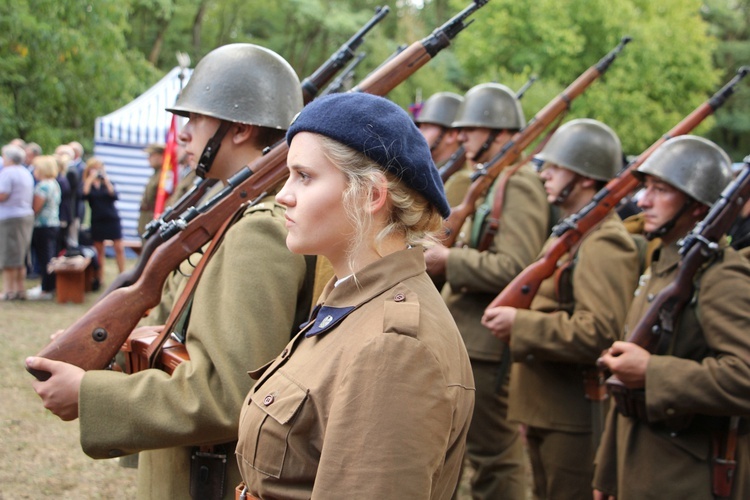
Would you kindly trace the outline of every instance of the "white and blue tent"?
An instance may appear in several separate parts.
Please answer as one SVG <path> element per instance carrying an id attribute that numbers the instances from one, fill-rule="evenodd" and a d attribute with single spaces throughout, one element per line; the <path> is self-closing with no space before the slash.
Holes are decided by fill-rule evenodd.
<path id="1" fill-rule="evenodd" d="M 174 104 L 181 87 L 179 67 L 175 67 L 157 83 L 130 103 L 112 113 L 95 119 L 94 155 L 102 160 L 119 196 L 116 206 L 120 215 L 123 232 L 123 239 L 127 242 L 140 242 L 140 236 L 137 232 L 137 226 L 141 197 L 148 179 L 153 172 L 148 163 L 146 154 L 143 150 L 150 143 L 165 143 L 172 115 L 164 109 Z M 187 83 L 192 70 L 188 69 L 184 71 L 183 87 Z"/>

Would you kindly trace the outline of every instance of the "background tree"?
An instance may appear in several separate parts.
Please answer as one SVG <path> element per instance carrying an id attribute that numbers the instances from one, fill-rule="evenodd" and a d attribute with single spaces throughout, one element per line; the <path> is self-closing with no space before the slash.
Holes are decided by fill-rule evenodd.
<path id="1" fill-rule="evenodd" d="M 158 72 L 147 64 L 138 52 L 129 48 L 123 35 L 127 28 L 127 4 L 119 0 L 100 0 L 90 3 L 77 0 L 33 0 L 22 2 L 0 1 L 0 111 L 0 135 L 5 141 L 17 137 L 39 142 L 47 152 L 60 143 L 79 139 L 90 152 L 92 144 L 94 118 L 112 111 L 144 90 L 158 77 Z"/>
<path id="2" fill-rule="evenodd" d="M 474 16 L 475 22 L 445 50 L 388 96 L 404 108 L 419 98 L 446 90 L 462 93 L 479 82 L 498 81 L 518 90 L 533 74 L 540 78 L 522 102 L 529 118 L 619 42 L 627 34 L 634 38 L 605 76 L 574 102 L 569 118 L 586 116 L 605 121 L 618 132 L 628 155 L 641 152 L 733 75 L 739 65 L 750 62 L 748 35 L 750 0 L 574 0 L 536 0 L 532 2 L 492 0 Z M 0 0 L 0 138 L 6 140 L 18 136 L 52 147 L 58 142 L 75 138 L 91 145 L 94 119 L 129 102 L 176 65 L 175 52 L 188 52 L 194 64 L 214 47 L 233 42 L 250 42 L 268 47 L 288 59 L 302 79 L 310 74 L 368 19 L 382 0 L 286 0 L 278 3 L 258 0 L 61 0 L 27 0 L 11 5 L 9 0 Z M 422 38 L 468 4 L 469 0 L 402 0 L 391 5 L 392 13 L 371 32 L 361 48 L 368 56 L 357 68 L 355 82 L 359 81 L 400 47 Z M 741 160 L 750 134 L 750 94 L 744 85 L 727 106 L 695 132 L 712 138 Z"/>
<path id="3" fill-rule="evenodd" d="M 721 71 L 723 79 L 729 80 L 740 66 L 750 64 L 750 0 L 707 0 L 701 11 L 705 20 L 709 23 L 710 33 L 720 40 L 714 54 L 714 65 Z M 738 92 L 725 104 L 721 113 L 717 114 L 715 126 L 706 136 L 718 142 L 738 161 L 750 153 L 750 91 L 745 87 L 742 92 Z"/>

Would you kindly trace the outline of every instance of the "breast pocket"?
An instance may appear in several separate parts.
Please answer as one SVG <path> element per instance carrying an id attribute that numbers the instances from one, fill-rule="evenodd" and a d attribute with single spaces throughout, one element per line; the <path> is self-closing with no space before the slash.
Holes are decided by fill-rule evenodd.
<path id="1" fill-rule="evenodd" d="M 286 376 L 283 372 L 277 372 L 262 384 L 250 397 L 242 412 L 240 424 L 237 452 L 245 464 L 266 475 L 276 478 L 281 476 L 288 451 L 288 438 L 300 409 L 308 397 L 309 390 Z"/>

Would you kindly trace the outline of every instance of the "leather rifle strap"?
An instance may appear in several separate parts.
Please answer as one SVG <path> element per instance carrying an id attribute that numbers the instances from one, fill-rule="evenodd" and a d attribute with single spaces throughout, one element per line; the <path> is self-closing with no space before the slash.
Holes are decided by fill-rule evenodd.
<path id="1" fill-rule="evenodd" d="M 509 169 L 507 175 L 498 180 L 498 184 L 494 193 L 494 197 L 492 209 L 486 220 L 487 225 L 477 248 L 480 252 L 488 249 L 499 229 L 499 222 L 502 215 L 503 206 L 508 182 L 511 176 L 515 174 L 525 162 L 524 158 L 514 166 Z"/>
<path id="2" fill-rule="evenodd" d="M 206 265 L 220 244 L 226 232 L 241 216 L 246 208 L 246 204 L 242 204 L 232 217 L 228 218 L 219 229 L 214 236 L 199 262 L 195 267 L 183 291 L 176 301 L 168 318 L 161 332 L 148 347 L 145 354 L 150 368 L 154 368 L 158 357 L 157 355 L 161 350 L 179 319 L 188 305 L 202 273 Z"/>

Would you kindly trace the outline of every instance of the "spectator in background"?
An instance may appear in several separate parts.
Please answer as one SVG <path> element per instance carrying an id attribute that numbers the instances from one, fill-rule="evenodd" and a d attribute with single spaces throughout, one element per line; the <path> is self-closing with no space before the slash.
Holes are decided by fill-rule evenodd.
<path id="1" fill-rule="evenodd" d="M 79 246 L 78 237 L 81 223 L 84 217 L 85 211 L 84 202 L 82 198 L 82 175 L 83 169 L 79 169 L 76 160 L 76 150 L 69 144 L 61 144 L 55 150 L 55 156 L 57 157 L 67 165 L 66 176 L 71 187 L 75 186 L 73 203 L 74 207 L 71 221 L 68 225 L 66 233 L 66 245 L 70 248 L 76 248 Z"/>
<path id="2" fill-rule="evenodd" d="M 21 300 L 26 298 L 24 280 L 26 275 L 25 258 L 30 245 L 34 221 L 32 202 L 34 183 L 33 177 L 23 165 L 25 153 L 22 148 L 9 144 L 2 147 L 2 162 L 4 166 L 0 171 L 0 262 L 3 272 L 3 291 L 0 300 Z"/>
<path id="3" fill-rule="evenodd" d="M 32 164 L 34 159 L 38 156 L 42 155 L 42 149 L 40 145 L 34 142 L 28 142 L 24 148 L 25 152 L 25 165 L 29 168 Z"/>
<path id="4" fill-rule="evenodd" d="M 29 290 L 26 297 L 30 300 L 50 300 L 54 297 L 55 285 L 55 276 L 46 269 L 49 262 L 56 254 L 57 238 L 60 227 L 59 213 L 61 198 L 61 188 L 57 181 L 58 169 L 57 159 L 53 156 L 40 156 L 34 159 L 33 168 L 33 175 L 37 182 L 34 188 L 33 207 L 35 215 L 32 239 L 32 246 L 37 257 L 42 284 Z"/>
<path id="5" fill-rule="evenodd" d="M 77 187 L 77 176 L 73 171 L 73 169 L 68 167 L 69 164 L 62 157 L 54 156 L 57 163 L 58 169 L 57 181 L 60 187 L 61 195 L 61 200 L 59 209 L 60 229 L 58 233 L 56 244 L 56 254 L 63 252 L 69 248 L 67 242 L 68 230 L 72 222 L 75 211 L 75 194 Z M 69 172 L 72 176 L 68 176 Z"/>
<path id="6" fill-rule="evenodd" d="M 112 240 L 118 269 L 121 274 L 125 269 L 125 258 L 120 219 L 115 206 L 117 195 L 114 187 L 106 174 L 103 162 L 95 156 L 87 161 L 83 176 L 83 198 L 88 201 L 91 212 L 90 228 L 99 263 L 94 288 L 98 288 L 102 283 L 105 258 L 104 247 L 104 240 Z"/>
<path id="7" fill-rule="evenodd" d="M 165 147 L 164 144 L 151 144 L 144 150 L 148 155 L 148 160 L 149 164 L 154 171 L 146 184 L 140 206 L 140 213 L 138 225 L 138 231 L 139 235 L 143 234 L 145 227 L 154 217 L 155 202 L 163 163 Z"/>

